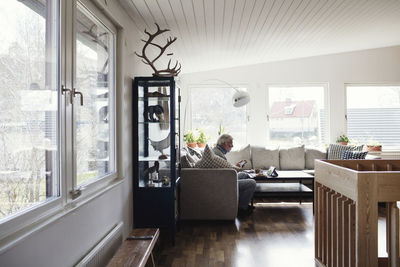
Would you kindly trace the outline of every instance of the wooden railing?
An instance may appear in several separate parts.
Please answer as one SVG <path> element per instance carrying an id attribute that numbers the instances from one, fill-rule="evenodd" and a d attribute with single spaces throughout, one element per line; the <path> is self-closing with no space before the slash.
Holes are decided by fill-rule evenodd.
<path id="1" fill-rule="evenodd" d="M 379 266 L 400 266 L 399 261 L 399 210 L 395 201 L 400 201 L 400 160 L 317 160 L 315 164 L 315 183 L 314 190 L 315 212 L 315 258 L 317 266 L 332 266 L 336 267 L 356 266 L 360 267 Z M 387 209 L 386 247 L 388 258 L 378 258 L 378 202 L 385 202 Z"/>

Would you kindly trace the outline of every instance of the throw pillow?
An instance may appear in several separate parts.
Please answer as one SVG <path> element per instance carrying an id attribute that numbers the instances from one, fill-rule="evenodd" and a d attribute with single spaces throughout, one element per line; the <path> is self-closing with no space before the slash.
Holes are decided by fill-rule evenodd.
<path id="1" fill-rule="evenodd" d="M 201 150 L 193 148 L 187 147 L 187 149 L 190 155 L 193 155 L 191 156 L 195 155 L 198 156 L 196 157 L 200 159 L 202 158 L 202 154 Z"/>
<path id="2" fill-rule="evenodd" d="M 250 145 L 245 146 L 247 147 L 242 148 L 239 150 L 235 150 L 231 151 L 225 155 L 227 159 L 232 165 L 237 165 L 235 164 L 242 160 L 246 160 L 246 164 L 243 167 L 243 169 L 252 169 L 252 166 L 250 156 Z"/>
<path id="3" fill-rule="evenodd" d="M 187 155 L 182 155 L 180 161 L 182 169 L 183 168 L 192 168 L 194 167 L 194 163 L 190 162 L 190 160 L 189 160 Z"/>
<path id="4" fill-rule="evenodd" d="M 368 153 L 368 151 L 350 151 L 344 150 L 346 151 L 342 151 L 342 154 L 341 159 L 365 159 L 365 158 Z"/>
<path id="5" fill-rule="evenodd" d="M 279 152 L 280 158 L 280 169 L 283 170 L 303 170 L 305 167 L 305 150 L 304 145 L 301 145 L 303 146 L 284 149 L 281 148 Z"/>
<path id="6" fill-rule="evenodd" d="M 195 168 L 234 168 L 235 170 L 235 166 L 234 166 L 227 161 L 218 156 L 211 150 L 207 144 L 204 150 L 202 158 L 195 164 Z"/>
<path id="7" fill-rule="evenodd" d="M 320 148 L 322 149 L 314 148 L 306 148 L 305 151 L 305 165 L 306 169 L 313 170 L 314 168 L 314 163 L 315 159 L 326 159 L 327 157 L 327 153 L 326 148 Z"/>
<path id="8" fill-rule="evenodd" d="M 341 159 L 342 151 L 346 151 L 344 150 L 351 151 L 362 151 L 363 145 L 358 146 L 354 146 L 337 144 L 330 144 L 328 148 L 328 160 L 335 159 Z"/>
<path id="9" fill-rule="evenodd" d="M 279 160 L 279 148 L 273 148 L 269 149 L 262 147 L 251 147 L 251 154 L 253 166 L 254 169 L 268 169 L 272 166 L 277 167 L 275 168 L 280 169 Z"/>
<path id="10" fill-rule="evenodd" d="M 193 165 L 200 159 L 195 155 L 190 155 L 190 153 L 187 153 L 186 156 L 190 163 L 192 163 Z"/>

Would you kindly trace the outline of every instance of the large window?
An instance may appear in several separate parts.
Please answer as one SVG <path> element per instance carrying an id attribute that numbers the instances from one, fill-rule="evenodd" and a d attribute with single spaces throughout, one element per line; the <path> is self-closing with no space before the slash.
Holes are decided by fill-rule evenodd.
<path id="1" fill-rule="evenodd" d="M 238 148 L 247 144 L 246 138 L 247 120 L 246 106 L 240 107 L 238 108 L 233 106 L 232 97 L 236 90 L 230 87 L 206 86 L 208 87 L 194 87 L 190 89 L 191 111 L 191 125 L 193 130 L 199 128 L 205 131 L 206 135 L 210 136 L 209 144 L 215 144 L 218 137 L 218 132 L 220 128 L 223 128 L 225 133 L 232 135 L 234 139 L 234 145 Z M 242 87 L 241 90 L 245 90 Z"/>
<path id="2" fill-rule="evenodd" d="M 58 164 L 59 160 L 58 101 L 58 38 L 57 23 L 51 23 L 52 18 L 56 13 L 56 1 L 30 1 L 24 2 L 13 0 L 2 0 L 0 4 L 0 35 L 3 39 L 0 43 L 0 186 L 0 219 L 1 219 L 56 197 L 60 195 Z"/>
<path id="3" fill-rule="evenodd" d="M 396 149 L 400 148 L 400 86 L 370 85 L 372 86 L 354 85 L 348 85 L 346 90 L 347 96 L 347 134 L 351 140 L 363 144 L 381 144 L 384 149 Z"/>
<path id="4" fill-rule="evenodd" d="M 76 151 L 77 175 L 77 186 L 115 171 L 114 152 L 114 123 L 113 108 L 114 84 L 115 84 L 113 72 L 114 62 L 114 36 L 111 31 L 87 10 L 82 6 L 78 4 L 78 9 L 76 23 L 76 31 L 77 35 L 76 42 L 76 87 L 83 95 L 83 105 L 79 104 L 80 99 L 75 100 L 76 114 L 75 126 L 76 132 L 76 140 L 75 147 Z"/>
<path id="5" fill-rule="evenodd" d="M 0 79 L 0 240 L 27 226 L 32 222 L 61 210 L 65 204 L 74 201 L 79 202 L 78 197 L 92 194 L 105 187 L 116 177 L 115 88 L 115 27 L 97 10 L 89 10 L 79 1 L 64 1 L 65 9 L 60 9 L 59 0 L 1 0 L 0 6 Z M 61 16 L 65 16 L 66 25 L 61 25 Z M 72 32 L 76 34 L 71 38 L 66 35 Z"/>
<path id="6" fill-rule="evenodd" d="M 284 145 L 303 144 L 311 146 L 317 146 L 326 143 L 326 126 L 325 91 L 325 86 L 319 85 L 313 85 L 309 86 L 268 86 L 268 97 L 269 111 L 268 115 L 269 129 L 269 144 L 276 145 Z"/>

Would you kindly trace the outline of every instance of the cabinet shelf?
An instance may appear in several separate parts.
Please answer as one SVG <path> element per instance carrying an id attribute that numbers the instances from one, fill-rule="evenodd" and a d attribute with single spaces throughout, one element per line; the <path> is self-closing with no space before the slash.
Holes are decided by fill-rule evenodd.
<path id="1" fill-rule="evenodd" d="M 141 101 L 168 101 L 171 99 L 168 97 L 139 97 L 138 100 Z"/>
<path id="2" fill-rule="evenodd" d="M 153 161 L 167 162 L 171 160 L 169 156 L 167 159 L 159 159 L 158 156 L 153 156 L 151 157 L 139 157 L 139 161 L 142 162 L 155 162 Z"/>

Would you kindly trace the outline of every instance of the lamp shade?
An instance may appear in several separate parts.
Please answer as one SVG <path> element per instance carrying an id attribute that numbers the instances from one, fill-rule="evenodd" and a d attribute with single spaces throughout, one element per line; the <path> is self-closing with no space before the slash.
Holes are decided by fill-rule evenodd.
<path id="1" fill-rule="evenodd" d="M 250 97 L 249 93 L 244 91 L 239 91 L 239 90 L 233 95 L 232 100 L 234 108 L 235 107 L 240 107 L 245 105 L 249 103 L 250 101 Z"/>

